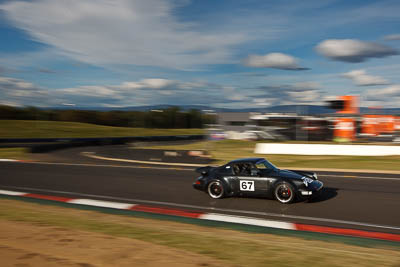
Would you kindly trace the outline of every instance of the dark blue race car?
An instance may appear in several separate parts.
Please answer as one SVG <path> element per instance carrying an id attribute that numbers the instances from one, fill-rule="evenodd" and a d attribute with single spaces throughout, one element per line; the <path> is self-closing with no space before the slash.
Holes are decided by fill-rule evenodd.
<path id="1" fill-rule="evenodd" d="M 291 203 L 298 199 L 304 199 L 315 195 L 323 188 L 323 183 L 318 180 L 316 173 L 303 171 L 291 170 L 283 170 L 276 167 L 264 158 L 246 158 L 232 161 L 222 166 L 216 167 L 206 166 L 195 170 L 202 175 L 192 184 L 194 188 L 208 193 L 211 198 L 217 199 L 230 196 L 255 196 L 273 198 L 277 199 L 281 203 Z"/>

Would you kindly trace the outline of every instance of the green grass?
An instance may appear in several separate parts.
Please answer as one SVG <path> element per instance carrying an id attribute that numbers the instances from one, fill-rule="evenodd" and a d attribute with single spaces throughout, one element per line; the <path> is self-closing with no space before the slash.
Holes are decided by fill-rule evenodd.
<path id="1" fill-rule="evenodd" d="M 399 266 L 400 258 L 400 250 L 396 247 L 383 247 L 379 246 L 363 247 L 334 242 L 330 242 L 314 240 L 309 240 L 302 238 L 267 234 L 247 233 L 237 231 L 199 226 L 181 223 L 106 214 L 93 211 L 85 211 L 2 199 L 0 203 L 0 220 L 13 222 L 15 221 L 37 225 L 62 227 L 68 229 L 100 233 L 118 237 L 131 238 L 204 255 L 239 266 L 369 266 Z M 156 252 L 153 257 L 158 257 Z"/>
<path id="2" fill-rule="evenodd" d="M 253 153 L 256 142 L 250 141 L 224 140 L 222 141 L 209 141 L 199 142 L 187 145 L 175 146 L 157 146 L 151 148 L 170 149 L 195 150 L 199 149 L 209 151 L 213 158 L 217 160 L 217 164 L 224 163 L 230 160 L 241 157 L 266 157 L 276 165 L 281 167 L 306 168 L 327 168 L 350 169 L 381 170 L 385 170 L 400 171 L 400 156 L 371 157 L 367 156 L 314 156 L 292 155 L 262 155 Z M 104 126 L 82 123 L 64 122 L 36 121 L 0 120 L 0 138 L 48 138 L 103 137 L 143 136 L 166 135 L 178 135 L 201 134 L 205 133 L 203 129 L 157 129 L 135 128 L 116 127 Z M 27 159 L 26 150 L 22 148 L 13 148 L 11 149 L 0 149 L 0 158 L 23 159 Z"/>
<path id="3" fill-rule="evenodd" d="M 138 136 L 176 135 L 187 135 L 204 134 L 204 129 L 157 129 L 139 128 L 117 127 L 105 126 L 83 123 L 67 122 L 45 121 L 13 120 L 0 120 L 0 138 L 55 138 L 102 137 L 115 137 Z"/>
<path id="4" fill-rule="evenodd" d="M 14 159 L 25 160 L 29 159 L 28 154 L 27 155 L 28 151 L 26 148 L 0 148 L 0 158 L 5 159 Z"/>
<path id="5" fill-rule="evenodd" d="M 220 141 L 204 141 L 191 144 L 176 146 L 159 146 L 145 147 L 152 149 L 167 149 L 190 150 L 207 150 L 217 162 L 215 164 L 221 164 L 237 158 L 248 157 L 265 157 L 279 167 L 308 168 L 324 168 L 347 169 L 383 170 L 400 171 L 400 156 L 383 156 L 379 157 L 363 156 L 317 156 L 295 155 L 274 155 L 254 154 L 254 149 L 257 142 L 251 141 L 225 140 Z"/>

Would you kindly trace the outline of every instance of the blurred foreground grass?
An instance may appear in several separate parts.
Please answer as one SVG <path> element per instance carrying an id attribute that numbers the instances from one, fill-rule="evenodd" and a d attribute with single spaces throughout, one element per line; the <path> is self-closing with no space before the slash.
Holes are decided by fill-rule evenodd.
<path id="1" fill-rule="evenodd" d="M 47 121 L 12 120 L 0 120 L 0 138 L 77 138 L 81 137 L 85 138 L 96 137 L 115 137 L 138 136 L 176 135 L 192 135 L 201 134 L 205 133 L 203 129 L 159 129 L 137 128 L 119 127 L 105 126 L 83 123 L 69 122 Z"/>
<path id="2" fill-rule="evenodd" d="M 0 148 L 0 159 L 11 159 L 28 160 L 29 158 L 28 151 L 29 153 L 28 149 L 24 148 Z"/>
<path id="3" fill-rule="evenodd" d="M 343 243 L 332 238 L 330 242 L 298 237 L 272 234 L 250 233 L 220 228 L 207 227 L 171 221 L 108 214 L 99 212 L 58 207 L 4 199 L 0 199 L 0 220 L 13 224 L 17 221 L 21 228 L 24 224 L 42 227 L 56 227 L 64 232 L 71 230 L 105 234 L 115 238 L 113 242 L 115 243 L 117 238 L 129 238 L 176 249 L 177 256 L 186 251 L 200 255 L 205 255 L 214 259 L 221 265 L 244 266 L 383 266 L 397 266 L 400 261 L 400 251 L 398 247 L 384 247 L 378 244 L 368 247 L 368 242 L 364 242 L 362 247 Z M 162 248 L 154 253 L 153 257 L 157 257 L 163 253 Z M 120 251 L 132 248 L 120 247 Z M 92 253 L 89 248 L 86 253 Z"/>
<path id="4" fill-rule="evenodd" d="M 212 158 L 216 159 L 218 165 L 237 158 L 254 157 L 265 157 L 275 165 L 279 167 L 308 168 L 324 168 L 347 169 L 383 170 L 393 170 L 400 171 L 400 156 L 378 156 L 374 157 L 368 156 L 318 156 L 296 155 L 277 155 L 273 154 L 269 155 L 263 154 L 255 154 L 254 149 L 257 142 L 251 141 L 227 140 L 220 141 L 204 141 L 185 145 L 163 146 L 156 146 L 146 147 L 144 148 L 157 149 L 199 150 L 206 150 L 211 154 Z"/>

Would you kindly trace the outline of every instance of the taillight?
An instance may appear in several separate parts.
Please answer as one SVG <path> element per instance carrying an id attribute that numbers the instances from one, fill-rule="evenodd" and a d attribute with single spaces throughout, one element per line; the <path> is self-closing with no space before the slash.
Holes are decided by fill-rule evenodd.
<path id="1" fill-rule="evenodd" d="M 200 181 L 196 181 L 195 183 L 196 185 L 200 185 L 202 183 Z"/>

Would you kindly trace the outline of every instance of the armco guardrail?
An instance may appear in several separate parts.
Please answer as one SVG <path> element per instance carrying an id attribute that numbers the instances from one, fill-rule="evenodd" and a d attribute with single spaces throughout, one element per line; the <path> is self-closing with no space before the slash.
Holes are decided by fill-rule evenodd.
<path id="1" fill-rule="evenodd" d="M 31 153 L 41 153 L 59 149 L 74 147 L 87 146 L 112 145 L 123 144 L 129 142 L 142 142 L 165 141 L 174 141 L 197 140 L 205 139 L 205 135 L 177 135 L 175 136 L 146 136 L 124 137 L 91 138 L 23 138 L 4 138 L 0 139 L 0 143 L 6 144 L 9 143 L 15 144 L 15 146 L 21 145 L 22 147 L 24 143 L 34 143 L 34 145 L 30 145 Z"/>
<path id="2" fill-rule="evenodd" d="M 368 145 L 337 145 L 315 144 L 280 144 L 258 143 L 255 149 L 255 153 L 262 154 L 281 154 L 304 155 L 332 155 L 355 156 L 379 156 L 400 155 L 400 146 L 390 146 Z"/>

